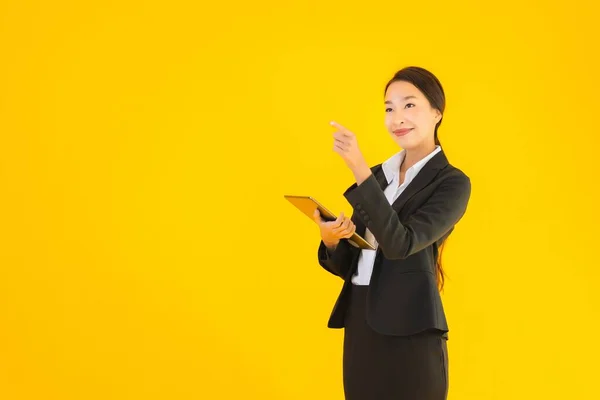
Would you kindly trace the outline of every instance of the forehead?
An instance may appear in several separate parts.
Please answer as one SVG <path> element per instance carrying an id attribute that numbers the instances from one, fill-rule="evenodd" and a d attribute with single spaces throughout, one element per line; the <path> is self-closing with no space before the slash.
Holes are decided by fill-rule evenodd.
<path id="1" fill-rule="evenodd" d="M 385 94 L 385 101 L 403 101 L 405 97 L 409 96 L 413 96 L 417 98 L 421 98 L 423 97 L 420 91 L 412 84 L 408 82 L 404 81 L 396 81 L 390 84 Z"/>

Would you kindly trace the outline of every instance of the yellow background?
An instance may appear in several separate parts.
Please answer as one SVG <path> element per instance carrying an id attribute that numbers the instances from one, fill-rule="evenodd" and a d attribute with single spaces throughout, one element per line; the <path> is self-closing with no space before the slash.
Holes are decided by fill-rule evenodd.
<path id="1" fill-rule="evenodd" d="M 473 191 L 468 211 L 449 241 L 443 260 L 449 277 L 443 297 L 450 326 L 450 399 L 598 399 L 598 310 L 598 148 L 598 14 L 591 1 L 552 2 L 512 1 L 498 3 L 466 2 L 246 2 L 42 1 L 4 0 L 0 5 L 0 227 L 0 399 L 342 399 L 341 368 L 342 331 L 326 329 L 326 322 L 342 282 L 317 265 L 318 229 L 282 198 L 285 193 L 314 195 L 336 212 L 352 210 L 341 194 L 352 182 L 352 175 L 332 149 L 331 118 L 353 130 L 370 165 L 380 162 L 398 151 L 384 129 L 383 87 L 396 70 L 411 64 L 428 68 L 442 80 L 449 102 L 439 136 L 451 162 L 472 178 Z"/>

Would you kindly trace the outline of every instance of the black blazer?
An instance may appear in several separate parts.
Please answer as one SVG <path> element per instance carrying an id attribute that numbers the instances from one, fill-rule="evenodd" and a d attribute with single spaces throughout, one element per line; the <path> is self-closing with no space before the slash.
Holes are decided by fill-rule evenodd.
<path id="1" fill-rule="evenodd" d="M 343 193 L 353 208 L 352 220 L 356 227 L 356 232 L 363 237 L 367 227 L 379 243 L 368 290 L 367 307 L 367 321 L 374 330 L 382 334 L 403 336 L 417 333 L 429 328 L 435 328 L 445 332 L 449 331 L 436 280 L 436 263 L 439 245 L 453 230 L 455 225 L 465 214 L 471 191 L 471 185 L 469 177 L 449 163 L 442 149 L 430 159 L 395 202 L 391 206 L 382 191 L 388 186 L 381 163 L 371 168 L 373 174 L 360 185 L 354 184 Z M 330 328 L 344 328 L 344 316 L 348 301 L 348 290 L 357 267 L 360 250 L 342 239 L 331 255 L 321 240 L 318 250 L 318 261 L 323 268 L 343 279 L 344 283 L 328 322 Z"/>

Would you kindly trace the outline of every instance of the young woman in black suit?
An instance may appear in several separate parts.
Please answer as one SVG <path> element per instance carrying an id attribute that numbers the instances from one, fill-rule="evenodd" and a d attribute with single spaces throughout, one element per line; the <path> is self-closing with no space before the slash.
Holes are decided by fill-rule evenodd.
<path id="1" fill-rule="evenodd" d="M 438 133 L 445 107 L 445 94 L 439 81 L 431 72 L 419 67 L 407 67 L 397 72 L 387 85 L 384 92 L 385 124 L 392 138 L 402 150 L 384 162 L 373 167 L 368 166 L 359 149 L 355 135 L 344 127 L 334 122 L 334 150 L 352 171 L 357 181 L 343 194 L 354 209 L 351 218 L 340 215 L 336 221 L 324 222 L 316 210 L 314 217 L 320 228 L 321 240 L 318 250 L 318 260 L 322 267 L 343 279 L 344 283 L 328 323 L 329 328 L 344 328 L 343 379 L 345 398 L 349 400 L 442 400 L 448 397 L 448 355 L 447 351 L 448 327 L 440 295 L 444 280 L 440 257 L 443 244 L 466 211 L 471 191 L 470 179 L 460 170 L 449 163 L 438 139 Z M 376 246 L 376 250 L 360 250 L 346 241 L 355 231 Z"/>

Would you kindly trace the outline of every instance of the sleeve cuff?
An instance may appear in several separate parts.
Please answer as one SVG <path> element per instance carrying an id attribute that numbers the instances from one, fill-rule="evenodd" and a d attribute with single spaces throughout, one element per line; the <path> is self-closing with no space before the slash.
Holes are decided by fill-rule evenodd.
<path id="1" fill-rule="evenodd" d="M 355 184 L 350 187 L 345 193 L 344 191 L 344 196 L 347 200 L 355 209 L 359 210 L 362 208 L 361 203 L 364 203 L 369 193 L 373 193 L 376 191 L 381 191 L 381 188 L 374 174 L 371 174 L 368 178 L 359 185 Z"/>

